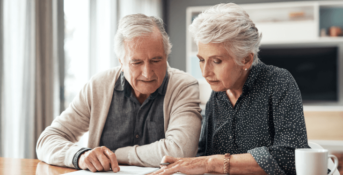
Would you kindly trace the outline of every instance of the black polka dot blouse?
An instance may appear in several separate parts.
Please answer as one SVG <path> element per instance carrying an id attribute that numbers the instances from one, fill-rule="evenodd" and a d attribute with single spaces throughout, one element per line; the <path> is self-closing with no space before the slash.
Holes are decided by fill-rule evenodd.
<path id="1" fill-rule="evenodd" d="M 243 92 L 233 108 L 225 92 L 212 92 L 210 99 L 206 105 L 205 116 L 203 120 L 199 144 L 198 156 L 229 153 L 234 154 L 250 153 L 262 169 L 269 175 L 295 175 L 295 148 L 308 148 L 307 136 L 304 118 L 302 100 L 300 91 L 293 77 L 287 70 L 272 66 L 260 62 L 253 66 L 243 87 Z"/>

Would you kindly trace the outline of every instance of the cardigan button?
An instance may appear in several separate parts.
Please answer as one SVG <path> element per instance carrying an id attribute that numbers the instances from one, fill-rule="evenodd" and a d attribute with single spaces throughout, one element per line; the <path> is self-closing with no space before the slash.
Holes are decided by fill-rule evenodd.
<path id="1" fill-rule="evenodd" d="M 137 140 L 139 137 L 138 133 L 136 136 Z"/>

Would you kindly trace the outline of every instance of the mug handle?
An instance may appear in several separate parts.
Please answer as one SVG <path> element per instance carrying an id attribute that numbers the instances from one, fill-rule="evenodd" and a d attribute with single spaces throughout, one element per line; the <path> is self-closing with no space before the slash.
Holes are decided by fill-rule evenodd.
<path id="1" fill-rule="evenodd" d="M 336 156 L 334 155 L 330 155 L 327 157 L 332 158 L 334 158 L 334 167 L 329 175 L 333 175 L 333 174 L 337 169 L 338 164 L 338 160 Z"/>

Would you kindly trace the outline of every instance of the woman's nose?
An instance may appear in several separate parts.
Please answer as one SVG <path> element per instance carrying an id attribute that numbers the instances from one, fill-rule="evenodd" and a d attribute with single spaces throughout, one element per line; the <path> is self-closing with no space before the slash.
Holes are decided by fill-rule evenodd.
<path id="1" fill-rule="evenodd" d="M 209 63 L 204 62 L 201 69 L 202 71 L 202 76 L 205 77 L 209 76 L 210 72 L 210 65 L 207 64 Z"/>

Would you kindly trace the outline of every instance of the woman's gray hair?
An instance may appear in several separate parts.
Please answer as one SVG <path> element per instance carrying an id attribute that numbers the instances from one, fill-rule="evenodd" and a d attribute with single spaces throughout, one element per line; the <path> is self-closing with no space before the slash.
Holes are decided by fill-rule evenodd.
<path id="1" fill-rule="evenodd" d="M 122 61 L 125 56 L 125 41 L 128 41 L 141 36 L 146 36 L 152 33 L 154 27 L 158 28 L 162 36 L 163 41 L 164 51 L 167 57 L 170 54 L 172 45 L 171 44 L 169 40 L 169 37 L 164 28 L 162 19 L 152 16 L 147 16 L 143 14 L 131 14 L 133 15 L 128 15 L 124 17 L 120 20 L 117 32 L 115 36 L 115 52 L 118 58 Z"/>
<path id="2" fill-rule="evenodd" d="M 196 17 L 190 26 L 190 31 L 195 40 L 196 43 L 200 42 L 205 44 L 212 43 L 223 43 L 227 51 L 233 56 L 235 60 L 238 65 L 242 65 L 242 60 L 247 57 L 251 53 L 255 54 L 254 55 L 253 65 L 256 65 L 259 61 L 258 55 L 260 43 L 263 34 L 259 34 L 258 30 L 252 20 L 250 19 L 248 14 L 239 6 L 233 3 L 229 3 L 227 4 L 219 4 L 212 7 L 203 12 Z"/>

